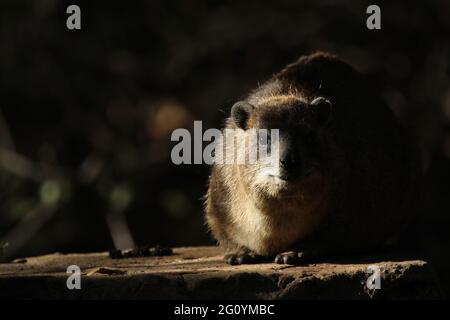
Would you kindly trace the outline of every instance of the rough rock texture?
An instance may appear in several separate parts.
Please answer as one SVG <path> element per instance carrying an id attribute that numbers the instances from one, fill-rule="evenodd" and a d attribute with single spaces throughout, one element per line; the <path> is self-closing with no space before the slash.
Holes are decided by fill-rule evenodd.
<path id="1" fill-rule="evenodd" d="M 173 256 L 119 259 L 114 261 L 105 253 L 79 254 L 52 254 L 0 265 L 0 298 L 77 299 L 211 299 L 219 298 L 232 299 L 248 298 L 253 299 L 423 299 L 443 298 L 438 282 L 430 265 L 421 260 L 382 258 L 359 258 L 297 266 L 278 265 L 271 263 L 240 266 L 230 266 L 223 263 L 220 251 L 215 247 L 188 247 L 175 249 Z M 66 282 L 68 275 L 66 271 L 69 265 L 78 265 L 82 272 L 80 290 L 67 290 Z M 381 290 L 369 290 L 366 285 L 368 265 L 378 265 L 381 270 Z"/>

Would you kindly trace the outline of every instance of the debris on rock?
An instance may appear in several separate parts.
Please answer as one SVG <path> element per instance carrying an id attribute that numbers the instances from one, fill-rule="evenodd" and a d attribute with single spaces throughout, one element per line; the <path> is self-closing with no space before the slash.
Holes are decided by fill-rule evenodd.
<path id="1" fill-rule="evenodd" d="M 23 258 L 19 258 L 14 260 L 11 262 L 20 264 L 24 263 L 27 263 L 27 259 Z"/>
<path id="2" fill-rule="evenodd" d="M 115 275 L 121 275 L 126 274 L 126 271 L 121 269 L 110 268 L 106 267 L 99 267 L 87 273 L 87 276 L 90 276 L 96 274 Z"/>
<path id="3" fill-rule="evenodd" d="M 118 259 L 123 258 L 122 251 L 118 249 L 114 249 L 109 251 L 109 257 L 113 259 Z"/>
<path id="4" fill-rule="evenodd" d="M 157 245 L 153 247 L 147 245 L 145 246 L 139 246 L 133 249 L 127 250 L 123 250 L 115 249 L 109 251 L 109 257 L 113 259 L 143 257 L 164 256 L 168 256 L 173 254 L 173 250 L 169 247 Z"/>

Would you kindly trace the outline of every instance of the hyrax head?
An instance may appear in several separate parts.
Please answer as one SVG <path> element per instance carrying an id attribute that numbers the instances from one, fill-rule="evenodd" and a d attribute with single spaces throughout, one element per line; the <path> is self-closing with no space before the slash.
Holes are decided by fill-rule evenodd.
<path id="1" fill-rule="evenodd" d="M 251 193 L 267 198 L 294 198 L 312 183 L 315 184 L 323 176 L 324 166 L 323 162 L 324 144 L 321 133 L 331 120 L 332 104 L 327 98 L 319 96 L 308 99 L 292 94 L 276 95 L 257 99 L 251 103 L 247 101 L 239 101 L 232 106 L 230 119 L 239 132 L 238 139 L 245 139 L 247 161 L 239 165 L 240 177 Z M 250 161 L 254 159 L 248 154 L 253 153 L 257 150 L 256 161 Z"/>

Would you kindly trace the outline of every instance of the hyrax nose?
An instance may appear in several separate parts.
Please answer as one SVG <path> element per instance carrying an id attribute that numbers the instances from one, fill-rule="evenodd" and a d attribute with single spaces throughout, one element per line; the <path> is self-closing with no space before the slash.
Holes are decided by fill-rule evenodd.
<path id="1" fill-rule="evenodd" d="M 288 153 L 282 156 L 280 160 L 280 164 L 283 170 L 283 174 L 282 174 L 284 178 L 290 178 L 294 177 L 298 175 L 300 171 L 300 165 L 298 157 L 294 156 L 296 155 L 288 151 Z"/>

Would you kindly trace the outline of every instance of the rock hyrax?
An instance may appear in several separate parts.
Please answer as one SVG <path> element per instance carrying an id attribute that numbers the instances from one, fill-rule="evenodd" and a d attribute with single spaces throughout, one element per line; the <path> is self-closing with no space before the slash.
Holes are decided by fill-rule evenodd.
<path id="1" fill-rule="evenodd" d="M 274 259 L 279 263 L 297 263 L 309 257 L 364 252 L 380 247 L 396 236 L 408 218 L 407 206 L 413 196 L 420 169 L 415 154 L 405 134 L 388 107 L 384 105 L 364 81 L 362 75 L 348 64 L 330 54 L 316 53 L 302 58 L 288 66 L 233 107 L 225 128 L 237 129 L 243 137 L 251 129 L 279 129 L 280 154 L 278 163 L 213 164 L 206 199 L 206 220 L 211 232 L 225 251 L 225 260 L 231 264 L 252 263 L 266 259 Z"/>

